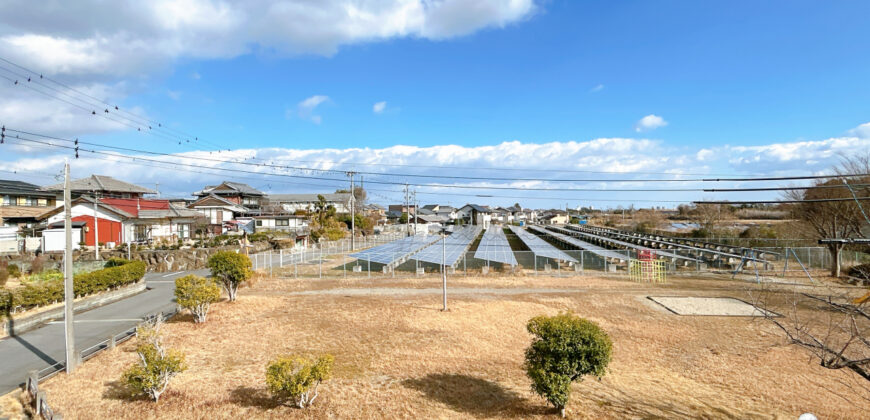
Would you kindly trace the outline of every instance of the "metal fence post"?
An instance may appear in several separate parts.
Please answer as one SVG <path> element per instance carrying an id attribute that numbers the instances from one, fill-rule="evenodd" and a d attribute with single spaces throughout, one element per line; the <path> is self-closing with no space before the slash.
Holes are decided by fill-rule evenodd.
<path id="1" fill-rule="evenodd" d="M 321 242 L 319 249 L 319 278 L 322 278 L 322 272 L 323 252 L 323 245 Z"/>

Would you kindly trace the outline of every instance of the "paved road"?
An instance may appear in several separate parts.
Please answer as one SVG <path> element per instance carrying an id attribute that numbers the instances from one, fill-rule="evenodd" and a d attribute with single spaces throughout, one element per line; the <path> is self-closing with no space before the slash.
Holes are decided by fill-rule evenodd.
<path id="1" fill-rule="evenodd" d="M 171 311 L 176 307 L 173 301 L 174 289 L 174 279 L 191 273 L 204 276 L 208 274 L 207 269 L 190 272 L 164 273 L 147 273 L 145 279 L 148 289 L 144 292 L 105 306 L 93 309 L 75 316 L 75 328 L 76 350 L 80 351 L 107 339 L 112 334 L 119 334 L 139 323 L 143 317 L 160 311 L 167 312 Z M 64 337 L 64 326 L 62 321 L 56 321 L 20 335 L 0 340 L 0 395 L 8 393 L 23 383 L 29 371 L 43 369 L 65 360 Z"/>

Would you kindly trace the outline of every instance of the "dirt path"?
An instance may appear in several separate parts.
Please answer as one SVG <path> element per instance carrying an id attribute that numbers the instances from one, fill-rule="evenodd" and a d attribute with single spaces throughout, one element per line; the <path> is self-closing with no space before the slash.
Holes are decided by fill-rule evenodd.
<path id="1" fill-rule="evenodd" d="M 436 294 L 442 294 L 442 288 L 414 288 L 382 287 L 380 288 L 342 288 L 318 290 L 312 290 L 286 293 L 290 295 L 334 295 L 357 296 L 410 296 Z M 537 288 L 469 288 L 465 287 L 453 288 L 448 287 L 447 294 L 473 295 L 478 294 L 501 295 L 544 294 L 551 294 L 574 293 L 583 292 L 583 290 L 577 289 Z"/>

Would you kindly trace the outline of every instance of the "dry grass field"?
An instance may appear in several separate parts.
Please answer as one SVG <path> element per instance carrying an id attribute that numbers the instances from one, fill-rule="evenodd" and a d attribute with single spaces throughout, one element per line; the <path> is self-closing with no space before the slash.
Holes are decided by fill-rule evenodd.
<path id="1" fill-rule="evenodd" d="M 523 353 L 531 338 L 523 326 L 532 316 L 570 311 L 599 323 L 614 339 L 614 354 L 608 373 L 601 381 L 589 379 L 575 385 L 568 411 L 570 418 L 772 418 L 793 419 L 807 411 L 825 419 L 856 419 L 870 413 L 870 402 L 854 391 L 855 377 L 851 373 L 820 368 L 802 350 L 788 345 L 765 320 L 739 317 L 688 317 L 671 314 L 645 297 L 653 295 L 733 296 L 746 299 L 747 283 L 711 279 L 674 279 L 667 285 L 653 286 L 593 277 L 556 278 L 544 277 L 451 278 L 450 312 L 440 312 L 440 279 L 306 280 L 264 278 L 241 291 L 238 302 L 215 304 L 206 325 L 194 325 L 188 315 L 177 316 L 164 328 L 170 345 L 185 351 L 190 369 L 176 378 L 159 404 L 129 397 L 119 380 L 122 370 L 134 362 L 133 343 L 127 343 L 88 362 L 70 377 L 61 375 L 44 383 L 51 404 L 68 419 L 301 418 L 553 418 L 557 416 L 545 401 L 532 393 L 522 367 Z M 325 353 L 336 356 L 334 378 L 321 386 L 321 395 L 312 408 L 302 410 L 278 405 L 269 397 L 264 382 L 265 365 L 279 353 Z"/>

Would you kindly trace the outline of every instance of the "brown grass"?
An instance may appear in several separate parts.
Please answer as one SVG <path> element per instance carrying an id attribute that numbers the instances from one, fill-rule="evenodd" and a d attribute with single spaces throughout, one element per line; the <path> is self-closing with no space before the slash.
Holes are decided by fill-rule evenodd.
<path id="1" fill-rule="evenodd" d="M 510 295 L 494 293 L 451 295 L 449 312 L 440 312 L 440 294 L 346 296 L 340 293 L 300 295 L 293 292 L 342 288 L 438 288 L 441 279 L 349 279 L 303 280 L 262 278 L 253 288 L 242 289 L 237 303 L 217 303 L 205 325 L 194 325 L 188 316 L 179 316 L 165 327 L 169 344 L 186 352 L 190 370 L 176 378 L 159 404 L 130 397 L 118 380 L 124 368 L 134 362 L 133 344 L 127 343 L 86 363 L 71 377 L 61 375 L 45 383 L 50 403 L 68 419 L 101 418 L 459 418 L 552 418 L 554 413 L 542 399 L 531 393 L 522 365 L 524 351 L 530 339 L 523 326 L 532 316 L 568 310 L 598 322 L 614 339 L 614 356 L 608 374 L 600 381 L 589 379 L 575 385 L 568 415 L 575 418 L 795 418 L 803 412 L 813 412 L 821 418 L 860 418 L 870 410 L 870 403 L 849 389 L 855 378 L 849 372 L 826 370 L 811 362 L 802 350 L 788 345 L 764 320 L 730 317 L 680 317 L 667 312 L 644 298 L 651 294 L 746 297 L 742 290 L 747 284 L 719 280 L 677 279 L 659 288 L 616 280 L 583 277 L 565 278 L 535 277 L 496 278 L 454 277 L 449 284 L 453 289 L 569 288 L 571 292 Z M 264 368 L 270 359 L 282 353 L 332 353 L 336 359 L 335 377 L 321 386 L 321 395 L 312 408 L 302 410 L 276 405 L 264 387 Z"/>

